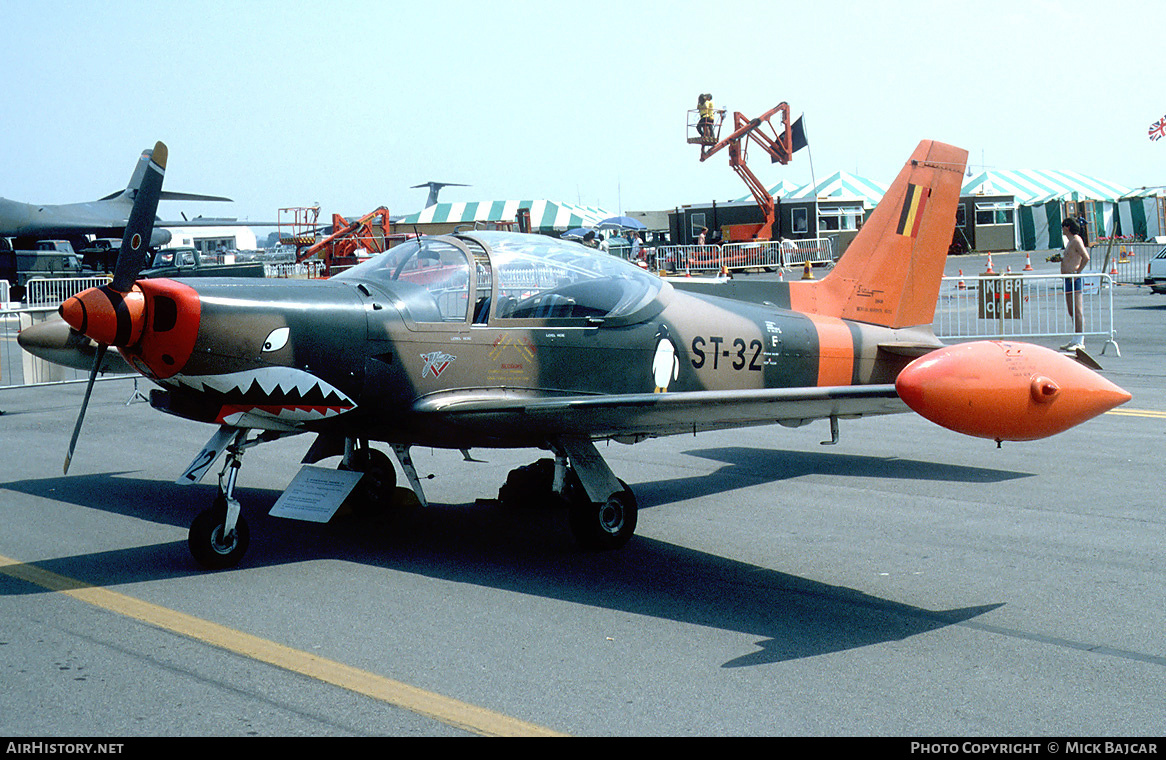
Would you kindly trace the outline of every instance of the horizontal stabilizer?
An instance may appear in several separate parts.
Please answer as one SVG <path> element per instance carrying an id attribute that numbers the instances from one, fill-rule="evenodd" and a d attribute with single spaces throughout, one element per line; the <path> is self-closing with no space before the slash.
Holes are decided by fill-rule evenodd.
<path id="1" fill-rule="evenodd" d="M 233 202 L 232 199 L 226 197 L 168 191 L 162 191 L 160 198 L 162 200 L 175 200 L 198 201 Z"/>
<path id="2" fill-rule="evenodd" d="M 942 347 L 942 345 L 934 343 L 903 341 L 887 342 L 877 344 L 880 350 L 897 356 L 914 357 L 918 357 L 923 356 Z"/>

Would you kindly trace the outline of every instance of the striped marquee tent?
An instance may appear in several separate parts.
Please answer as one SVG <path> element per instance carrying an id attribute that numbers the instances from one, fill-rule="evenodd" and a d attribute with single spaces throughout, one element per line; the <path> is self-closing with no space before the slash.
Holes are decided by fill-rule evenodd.
<path id="1" fill-rule="evenodd" d="M 861 200 L 867 209 L 874 208 L 887 190 L 887 186 L 875 181 L 846 172 L 838 172 L 820 181 L 799 186 L 784 180 L 769 188 L 769 192 L 774 198 L 782 200 L 811 200 L 815 198 L 830 199 Z M 751 199 L 751 194 L 736 200 L 743 201 Z"/>
<path id="2" fill-rule="evenodd" d="M 561 232 L 578 227 L 590 227 L 613 215 L 601 208 L 543 200 L 501 200 L 494 201 L 439 203 L 407 216 L 396 222 L 398 228 L 413 225 L 446 224 L 472 224 L 476 222 L 515 222 L 519 208 L 530 209 L 532 231 L 544 233 Z"/>
<path id="3" fill-rule="evenodd" d="M 1075 193 L 1077 200 L 1100 200 L 1112 202 L 1128 192 L 1127 188 L 1070 171 L 1050 170 L 992 170 L 981 171 L 963 184 L 962 195 L 1013 195 L 1018 205 L 1034 205 L 1057 199 L 1067 199 Z"/>
<path id="4" fill-rule="evenodd" d="M 1149 187 L 1132 191 L 1118 200 L 1118 220 L 1116 234 L 1120 236 L 1133 236 L 1149 240 L 1166 235 L 1166 187 Z"/>
<path id="5" fill-rule="evenodd" d="M 869 209 L 876 206 L 888 189 L 884 184 L 843 171 L 840 171 L 814 184 L 807 184 L 784 197 L 788 200 L 809 200 L 816 197 L 822 199 L 855 199 L 862 200 L 865 207 Z"/>
<path id="6" fill-rule="evenodd" d="M 1057 170 L 985 170 L 974 176 L 963 184 L 962 195 L 1012 195 L 1017 205 L 1020 247 L 1024 250 L 1037 250 L 1060 248 L 1063 244 L 1060 229 L 1065 202 L 1087 202 L 1087 216 L 1095 236 L 1114 229 L 1114 220 L 1119 198 L 1128 193 L 1128 188 L 1071 171 Z"/>
<path id="7" fill-rule="evenodd" d="M 784 179 L 774 186 L 769 188 L 768 191 L 775 199 L 783 199 L 788 197 L 793 193 L 799 190 L 801 186 Z M 744 201 L 752 198 L 752 194 L 737 200 Z"/>

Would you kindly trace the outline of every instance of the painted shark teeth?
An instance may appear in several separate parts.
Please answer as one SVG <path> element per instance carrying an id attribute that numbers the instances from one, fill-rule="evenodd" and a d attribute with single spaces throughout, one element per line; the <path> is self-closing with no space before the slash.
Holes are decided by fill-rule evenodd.
<path id="1" fill-rule="evenodd" d="M 216 375 L 176 375 L 169 381 L 204 394 L 219 395 L 217 401 L 221 405 L 218 421 L 235 425 L 279 429 L 290 429 L 301 423 L 311 422 L 339 415 L 356 408 L 356 403 L 347 395 L 325 381 L 305 371 L 288 367 L 264 367 L 239 372 Z"/>
<path id="2" fill-rule="evenodd" d="M 311 373 L 290 367 L 265 367 L 220 375 L 178 375 L 175 379 L 193 389 L 201 391 L 210 390 L 227 395 L 238 393 L 246 394 L 259 392 L 270 398 L 280 398 L 293 396 L 306 397 L 314 393 L 325 396 L 333 395 L 348 405 L 355 406 L 348 396 Z"/>

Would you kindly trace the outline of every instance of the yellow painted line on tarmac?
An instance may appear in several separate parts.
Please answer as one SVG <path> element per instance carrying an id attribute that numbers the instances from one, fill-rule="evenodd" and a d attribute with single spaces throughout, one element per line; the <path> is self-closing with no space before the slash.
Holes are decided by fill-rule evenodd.
<path id="1" fill-rule="evenodd" d="M 1105 413 L 1109 414 L 1123 416 L 1131 416 L 1153 418 L 1166 419 L 1166 412 L 1162 411 L 1150 410 L 1115 408 Z"/>
<path id="2" fill-rule="evenodd" d="M 45 570 L 33 564 L 19 562 L 0 555 L 0 573 L 7 575 L 87 603 L 267 664 L 349 690 L 475 734 L 491 736 L 565 736 L 558 732 L 378 675 L 179 612 Z"/>

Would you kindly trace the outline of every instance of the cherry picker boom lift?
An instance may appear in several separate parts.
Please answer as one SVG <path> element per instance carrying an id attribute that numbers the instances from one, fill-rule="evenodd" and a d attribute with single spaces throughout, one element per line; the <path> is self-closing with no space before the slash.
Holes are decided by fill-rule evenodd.
<path id="1" fill-rule="evenodd" d="M 730 135 L 718 141 L 722 112 L 718 112 L 712 129 L 702 132 L 697 127 L 697 135 L 688 137 L 689 144 L 701 144 L 701 163 L 726 147 L 729 152 L 729 164 L 747 185 L 763 213 L 765 220 L 761 225 L 734 225 L 729 228 L 731 240 L 770 240 L 776 218 L 775 201 L 764 185 L 747 166 L 747 150 L 750 139 L 769 155 L 772 163 L 788 164 L 794 151 L 802 145 L 795 146 L 788 105 L 784 101 L 755 119 L 749 119 L 739 112 L 734 112 L 734 130 Z M 775 125 L 771 120 L 779 114 L 781 120 Z M 690 116 L 689 123 L 690 132 L 694 127 L 694 121 Z"/>

